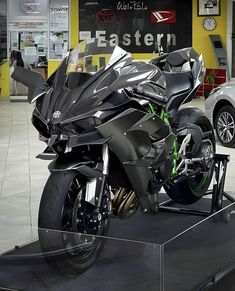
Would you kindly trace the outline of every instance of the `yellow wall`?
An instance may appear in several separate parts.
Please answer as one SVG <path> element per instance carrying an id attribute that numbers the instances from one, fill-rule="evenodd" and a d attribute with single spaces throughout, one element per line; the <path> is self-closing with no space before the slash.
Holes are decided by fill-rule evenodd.
<path id="1" fill-rule="evenodd" d="M 78 12 L 78 1 L 80 0 L 70 0 L 70 36 L 70 48 L 72 48 L 76 47 L 78 43 L 79 29 Z"/>
<path id="2" fill-rule="evenodd" d="M 1 73 L 0 82 L 1 94 L 0 96 L 2 96 L 6 97 L 10 95 L 10 75 L 9 66 L 9 62 L 5 62 L 0 68 Z"/>
<path id="3" fill-rule="evenodd" d="M 226 49 L 227 33 L 227 0 L 221 0 L 221 16 L 213 16 L 217 22 L 217 27 L 211 32 L 206 31 L 203 27 L 203 21 L 206 17 L 197 17 L 197 4 L 198 0 L 193 0 L 193 12 L 192 35 L 192 44 L 195 49 L 203 54 L 205 61 L 206 67 L 211 68 L 216 68 L 216 63 L 212 46 L 209 38 L 209 34 L 221 34 L 223 44 Z M 70 46 L 73 48 L 78 42 L 79 27 L 78 26 L 79 23 L 77 14 L 78 8 L 78 4 L 79 0 L 71 0 L 71 10 L 70 29 L 71 27 L 70 36 Z M 153 58 L 153 54 L 133 54 L 133 58 L 138 59 L 149 59 Z"/>
<path id="4" fill-rule="evenodd" d="M 205 62 L 205 66 L 208 68 L 215 68 L 217 67 L 214 53 L 209 36 L 211 34 L 218 34 L 221 36 L 223 45 L 226 50 L 227 34 L 227 0 L 222 0 L 220 1 L 221 5 L 221 16 L 214 16 L 212 17 L 216 20 L 217 24 L 216 28 L 212 31 L 210 32 L 206 31 L 203 27 L 203 20 L 207 17 L 198 17 L 197 14 L 197 0 L 193 0 L 193 24 L 192 28 L 193 32 L 193 46 L 195 50 L 203 54 Z"/>
<path id="5" fill-rule="evenodd" d="M 48 63 L 48 77 L 57 69 L 61 61 L 62 60 L 49 60 Z"/>

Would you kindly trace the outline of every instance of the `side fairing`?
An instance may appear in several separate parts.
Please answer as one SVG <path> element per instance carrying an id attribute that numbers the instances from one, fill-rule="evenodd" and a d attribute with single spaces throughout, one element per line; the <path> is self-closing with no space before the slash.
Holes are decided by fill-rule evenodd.
<path id="1" fill-rule="evenodd" d="M 97 129 L 103 137 L 110 138 L 109 143 L 110 147 L 117 157 L 122 163 L 128 177 L 136 193 L 140 196 L 146 194 L 149 180 L 151 164 L 154 164 L 154 159 L 149 160 L 146 157 L 152 148 L 152 144 L 150 136 L 154 135 L 159 136 L 159 140 L 169 136 L 169 128 L 159 117 L 154 114 L 148 113 L 133 109 L 128 109 L 108 122 L 97 127 Z"/>

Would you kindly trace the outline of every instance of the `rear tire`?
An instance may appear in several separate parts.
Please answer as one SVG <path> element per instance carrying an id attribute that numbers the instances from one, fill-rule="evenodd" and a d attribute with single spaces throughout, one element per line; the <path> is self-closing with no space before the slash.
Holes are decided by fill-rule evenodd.
<path id="1" fill-rule="evenodd" d="M 167 183 L 164 187 L 167 194 L 172 200 L 178 203 L 183 204 L 192 204 L 196 202 L 201 199 L 208 189 L 210 185 L 213 175 L 214 167 L 214 163 L 212 162 L 210 167 L 207 172 L 198 174 L 195 178 L 189 178 L 186 180 L 177 183 L 171 182 Z M 180 113 L 178 122 L 181 124 L 192 123 L 199 126 L 202 130 L 202 131 L 206 132 L 211 131 L 211 135 L 210 135 L 209 139 L 213 147 L 215 153 L 215 140 L 211 123 L 208 119 L 201 111 L 189 108 L 191 109 L 183 109 Z"/>
<path id="2" fill-rule="evenodd" d="M 102 250 L 104 243 L 103 239 L 96 238 L 92 239 L 92 236 L 73 234 L 75 232 L 84 233 L 94 235 L 107 235 L 109 227 L 109 217 L 100 222 L 100 227 L 95 232 L 92 227 L 89 229 L 89 221 L 83 221 L 79 225 L 78 218 L 81 222 L 80 216 L 91 215 L 94 206 L 82 199 L 86 185 L 86 179 L 75 171 L 66 171 L 64 172 L 52 172 L 46 184 L 42 196 L 39 211 L 38 227 L 39 239 L 43 255 L 49 264 L 57 270 L 61 274 L 73 276 L 84 272 L 92 266 L 98 258 Z M 87 246 L 85 240 L 89 241 Z"/>
<path id="3" fill-rule="evenodd" d="M 164 186 L 166 192 L 169 197 L 174 201 L 180 204 L 192 204 L 196 202 L 201 199 L 208 189 L 212 178 L 213 172 L 214 171 L 210 171 L 209 175 L 206 181 L 203 186 L 199 191 L 195 191 L 195 188 L 191 186 L 189 180 L 187 180 L 177 183 L 173 183 L 171 184 L 169 183 Z"/>

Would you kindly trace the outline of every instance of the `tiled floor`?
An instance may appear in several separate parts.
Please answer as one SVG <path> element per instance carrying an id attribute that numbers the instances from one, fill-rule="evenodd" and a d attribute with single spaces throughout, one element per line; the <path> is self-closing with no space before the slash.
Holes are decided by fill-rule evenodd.
<path id="1" fill-rule="evenodd" d="M 37 226 L 37 216 L 39 203 L 42 190 L 48 176 L 48 172 L 47 167 L 48 161 L 42 161 L 34 157 L 45 149 L 45 144 L 38 140 L 38 136 L 37 132 L 33 127 L 30 120 L 33 106 L 23 102 L 15 103 L 10 103 L 8 99 L 0 99 L 0 253 L 9 249 L 15 245 L 25 243 L 33 239 L 33 232 L 31 226 Z M 222 147 L 218 144 L 217 152 L 231 154 L 231 162 L 229 163 L 225 190 L 229 192 L 235 191 L 235 175 L 234 171 L 235 165 L 235 149 L 230 149 Z M 204 104 L 202 100 L 196 100 L 191 104 L 203 109 Z"/>
<path id="2" fill-rule="evenodd" d="M 24 243 L 32 239 L 32 232 L 31 225 L 37 225 L 37 215 L 38 207 L 42 190 L 48 175 L 47 166 L 47 162 L 34 158 L 37 154 L 44 150 L 45 146 L 43 143 L 38 141 L 38 134 L 31 124 L 31 120 L 32 106 L 27 103 L 11 103 L 7 100 L 1 99 L 0 102 L 0 234 L 0 251 L 8 249 L 16 244 Z"/>

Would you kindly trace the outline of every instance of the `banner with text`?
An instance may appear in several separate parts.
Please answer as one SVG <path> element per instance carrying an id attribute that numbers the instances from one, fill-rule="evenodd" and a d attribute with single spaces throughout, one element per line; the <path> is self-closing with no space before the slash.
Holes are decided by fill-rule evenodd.
<path id="1" fill-rule="evenodd" d="M 95 1 L 79 0 L 79 39 L 82 40 L 96 37 L 110 41 L 112 46 L 116 44 L 128 51 L 134 53 L 146 53 L 157 52 L 161 50 L 165 52 L 171 51 L 179 48 L 192 46 L 192 1 L 185 0 L 179 1 L 170 0 L 160 1 L 153 0 L 137 1 L 115 1 L 99 0 Z"/>

